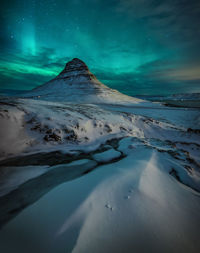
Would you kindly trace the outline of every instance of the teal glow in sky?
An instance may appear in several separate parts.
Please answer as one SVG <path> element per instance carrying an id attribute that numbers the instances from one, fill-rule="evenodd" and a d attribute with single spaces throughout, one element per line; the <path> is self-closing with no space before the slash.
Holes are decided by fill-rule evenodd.
<path id="1" fill-rule="evenodd" d="M 45 0 L 2 0 L 1 5 L 0 32 L 0 44 L 1 48 L 0 59 L 0 88 L 9 89 L 31 89 L 53 78 L 61 71 L 68 60 L 77 57 L 84 61 L 95 75 L 105 84 L 129 95 L 142 94 L 148 95 L 157 94 L 166 94 L 188 92 L 200 92 L 200 2 L 196 0 L 170 0 L 166 1 L 150 0 Z"/>

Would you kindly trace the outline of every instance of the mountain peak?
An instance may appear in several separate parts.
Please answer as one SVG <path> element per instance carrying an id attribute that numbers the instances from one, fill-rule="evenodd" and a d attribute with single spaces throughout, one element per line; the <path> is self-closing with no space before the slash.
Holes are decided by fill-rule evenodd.
<path id="1" fill-rule="evenodd" d="M 79 64 L 85 64 L 83 61 L 78 58 L 73 58 L 72 60 L 67 63 L 79 63 L 77 64 L 81 63 Z"/>
<path id="2" fill-rule="evenodd" d="M 63 74 L 63 73 L 78 71 L 78 72 L 83 71 L 89 71 L 89 70 L 86 64 L 81 60 L 77 58 L 73 58 L 71 61 L 67 62 L 64 69 L 61 73 Z"/>
<path id="3" fill-rule="evenodd" d="M 81 65 L 86 66 L 86 65 L 83 61 L 78 58 L 73 58 L 71 61 L 67 62 L 66 66 L 75 65 Z"/>

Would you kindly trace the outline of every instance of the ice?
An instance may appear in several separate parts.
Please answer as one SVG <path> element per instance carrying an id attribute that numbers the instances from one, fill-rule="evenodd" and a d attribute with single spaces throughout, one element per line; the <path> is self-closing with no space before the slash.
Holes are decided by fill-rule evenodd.
<path id="1" fill-rule="evenodd" d="M 8 193 L 17 188 L 17 187 L 30 179 L 37 177 L 48 171 L 49 167 L 50 166 L 31 166 L 17 167 L 14 166 L 10 167 L 4 167 L 4 168 L 0 170 L 0 197 L 7 194 Z"/>
<path id="2" fill-rule="evenodd" d="M 121 153 L 113 149 L 110 149 L 104 152 L 98 153 L 93 155 L 93 159 L 97 161 L 98 162 L 108 162 L 118 158 L 121 156 Z"/>

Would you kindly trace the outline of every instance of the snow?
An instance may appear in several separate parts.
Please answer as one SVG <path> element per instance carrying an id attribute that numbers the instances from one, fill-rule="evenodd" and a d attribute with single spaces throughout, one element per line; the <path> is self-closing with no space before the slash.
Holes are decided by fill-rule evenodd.
<path id="1" fill-rule="evenodd" d="M 185 252 L 198 253 L 200 246 L 199 236 L 200 218 L 200 169 L 199 165 L 200 137 L 198 131 L 200 127 L 200 112 L 194 108 L 179 108 L 167 107 L 137 99 L 128 97 L 101 84 L 80 60 L 74 59 L 55 79 L 24 95 L 24 98 L 14 97 L 1 98 L 0 163 L 0 220 L 2 227 L 0 231 L 0 252 L 59 252 L 88 253 L 127 252 Z M 43 161 L 46 165 L 32 165 L 33 158 L 40 161 L 41 156 L 47 154 L 50 161 Z M 27 166 L 13 165 L 14 161 L 26 161 Z M 52 166 L 47 164 L 53 161 Z"/>
<path id="2" fill-rule="evenodd" d="M 67 78 L 67 84 L 65 80 L 52 80 L 52 82 L 47 83 L 45 87 L 41 87 L 34 91 L 27 92 L 27 94 L 23 94 L 22 97 L 27 98 L 33 98 L 38 100 L 57 101 L 62 101 L 74 103 L 89 103 L 100 104 L 104 103 L 109 104 L 128 104 L 132 103 L 138 105 L 136 104 L 142 103 L 148 106 L 151 102 L 144 101 L 139 99 L 130 97 L 120 93 L 118 91 L 110 89 L 102 84 L 101 85 L 96 82 L 92 81 L 88 85 L 88 81 L 84 82 L 80 78 L 78 81 L 78 85 L 74 84 L 74 79 L 71 80 L 73 86 L 72 88 Z"/>
<path id="3" fill-rule="evenodd" d="M 137 105 L 142 103 L 148 106 L 154 104 L 137 98 L 133 98 L 123 94 L 106 86 L 97 79 L 89 70 L 85 63 L 79 60 L 77 61 L 72 60 L 71 62 L 67 63 L 65 68 L 57 77 L 42 85 L 36 88 L 31 91 L 22 94 L 22 97 L 27 98 L 40 99 L 38 100 L 57 101 L 76 103 L 111 104 L 133 104 Z M 157 106 L 156 104 L 153 106 Z"/>
<path id="4" fill-rule="evenodd" d="M 80 159 L 82 160 L 77 160 L 70 163 L 69 166 L 83 166 L 89 163 L 91 161 L 87 159 Z"/>
<path id="5" fill-rule="evenodd" d="M 3 170 L 1 168 L 0 173 L 0 197 L 7 194 L 18 187 L 20 185 L 26 182 L 30 179 L 37 177 L 48 171 L 49 167 L 50 166 L 29 166 L 17 167 L 13 166 L 11 167 L 4 167 Z"/>
<path id="6" fill-rule="evenodd" d="M 178 148 L 188 152 L 189 153 L 191 158 L 195 160 L 199 165 L 200 167 L 200 146 L 199 146 L 194 143 L 195 144 L 190 143 L 192 144 L 184 143 L 177 143 L 176 146 Z"/>
<path id="7" fill-rule="evenodd" d="M 121 156 L 121 153 L 113 149 L 110 149 L 104 152 L 98 153 L 93 155 L 93 159 L 97 161 L 98 162 L 108 162 L 118 158 Z"/>
<path id="8" fill-rule="evenodd" d="M 22 153 L 27 153 L 36 150 L 48 150 L 54 147 L 62 149 L 68 148 L 72 144 L 76 150 L 78 144 L 92 145 L 97 142 L 103 142 L 107 139 L 129 134 L 136 135 L 144 134 L 132 123 L 138 119 L 134 115 L 126 116 L 126 114 L 105 110 L 96 105 L 77 105 L 65 103 L 58 103 L 25 99 L 18 99 L 18 111 L 22 116 L 17 118 L 17 123 L 14 129 L 11 115 L 17 116 L 16 111 L 11 107 L 7 108 L 10 113 L 2 112 L 2 113 L 6 119 L 5 127 L 1 128 L 1 134 L 3 137 L 3 143 L 6 143 L 1 148 L 2 157 L 6 157 Z M 10 151 L 11 141 L 14 148 Z M 15 131 L 13 135 L 10 134 L 11 131 Z M 23 145 L 17 145 L 21 143 Z M 20 131 L 21 137 L 19 134 Z"/>
<path id="9" fill-rule="evenodd" d="M 90 151 L 95 150 L 99 145 L 107 140 L 127 136 L 132 136 L 140 138 L 152 138 L 164 140 L 191 142 L 191 139 L 198 144 L 200 137 L 196 134 L 187 132 L 188 127 L 192 127 L 195 124 L 198 129 L 199 123 L 197 119 L 199 116 L 199 111 L 195 110 L 182 110 L 174 108 L 169 109 L 164 107 L 158 108 L 147 107 L 110 105 L 76 104 L 28 99 L 4 99 L 2 104 L 1 117 L 2 126 L 0 130 L 1 142 L 0 149 L 1 159 L 7 158 L 12 156 L 46 151 L 61 150 L 65 152 L 72 150 L 81 149 Z M 17 102 L 17 107 L 7 105 L 9 101 L 10 104 Z"/>
<path id="10" fill-rule="evenodd" d="M 1 111 L 0 116 L 1 125 L 0 130 L 0 138 L 1 142 L 0 149 L 0 157 L 9 154 L 15 153 L 19 153 L 30 145 L 31 145 L 31 139 L 26 133 L 24 130 L 24 117 L 25 113 L 23 111 L 19 110 L 15 107 L 8 111 L 7 105 L 4 110 L 5 111 Z"/>
<path id="11" fill-rule="evenodd" d="M 168 96 L 148 96 L 147 99 L 151 101 L 155 101 L 159 102 L 173 106 L 191 108 L 199 108 L 200 106 L 200 93 L 188 93 L 186 94 L 176 94 Z"/>
<path id="12" fill-rule="evenodd" d="M 130 141 L 134 143 L 135 139 L 127 138 L 121 141 L 121 149 L 129 156 L 113 164 L 101 166 L 93 172 L 73 181 L 62 184 L 51 191 L 31 206 L 27 208 L 3 228 L 0 232 L 1 244 L 0 248 L 2 252 L 9 252 L 13 250 L 21 252 L 74 252 L 93 252 L 97 253 L 104 252 L 122 252 L 126 249 L 126 253 L 151 251 L 155 252 L 197 252 L 200 246 L 198 238 L 200 215 L 200 208 L 199 195 L 186 186 L 178 182 L 169 174 L 170 166 L 168 154 L 158 152 L 141 144 L 134 149 L 129 149 Z M 14 230 L 22 231 L 20 237 L 11 244 L 10 233 Z"/>
<path id="13" fill-rule="evenodd" d="M 4 168 L 0 170 L 0 197 L 1 197 L 7 194 L 16 189 L 24 183 L 31 179 L 37 178 L 38 177 L 50 171 L 51 170 L 57 170 L 61 172 L 64 170 L 68 170 L 68 180 L 72 179 L 78 175 L 80 175 L 85 172 L 96 167 L 98 165 L 95 161 L 87 159 L 79 159 L 81 160 L 76 160 L 67 164 L 60 164 L 53 166 L 16 166 L 4 167 Z"/>
<path id="14" fill-rule="evenodd" d="M 89 159 L 81 159 L 79 160 L 78 160 L 71 162 L 67 164 L 59 164 L 51 167 L 51 170 L 56 171 L 60 171 L 62 175 L 62 173 L 67 172 L 67 180 L 71 180 L 79 176 L 80 176 L 85 173 L 92 169 L 93 169 L 97 166 L 97 162 Z"/>
<path id="15" fill-rule="evenodd" d="M 139 156 L 139 161 L 133 164 L 133 156 L 122 162 L 120 167 L 112 166 L 111 170 L 123 168 L 124 172 L 121 171 L 118 176 L 114 176 L 109 178 L 100 184 L 86 199 L 82 204 L 77 213 L 69 219 L 67 223 L 61 228 L 60 233 L 67 233 L 70 227 L 77 226 L 76 222 L 83 219 L 80 231 L 72 252 L 103 252 L 119 252 L 123 252 L 124 248 L 128 252 L 144 252 L 150 249 L 153 252 L 160 252 L 164 250 L 166 252 L 174 251 L 189 252 L 197 252 L 199 244 L 191 245 L 197 238 L 199 222 L 193 217 L 188 217 L 188 214 L 192 212 L 198 218 L 199 206 L 198 198 L 194 197 L 175 183 L 162 171 L 162 167 L 157 165 L 158 159 L 156 153 L 148 151 Z M 104 207 L 104 203 L 108 203 L 107 208 L 113 208 L 113 212 L 109 212 Z M 133 193 L 127 196 L 129 191 L 129 187 L 133 187 Z M 185 207 L 186 198 L 192 206 Z M 191 225 L 192 220 L 195 222 Z M 101 248 L 99 246 L 100 242 Z"/>

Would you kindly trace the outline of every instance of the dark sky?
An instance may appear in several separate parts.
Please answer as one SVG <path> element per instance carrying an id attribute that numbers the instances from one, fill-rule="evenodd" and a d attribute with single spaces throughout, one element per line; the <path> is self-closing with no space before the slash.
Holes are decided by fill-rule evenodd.
<path id="1" fill-rule="evenodd" d="M 1 0 L 0 33 L 0 77 L 1 81 L 0 88 L 13 89 L 30 89 L 49 80 L 60 72 L 68 60 L 77 57 L 84 61 L 95 75 L 105 84 L 129 95 L 142 94 L 165 94 L 189 92 L 200 92 L 200 0 L 194 0 L 84 0 Z"/>

